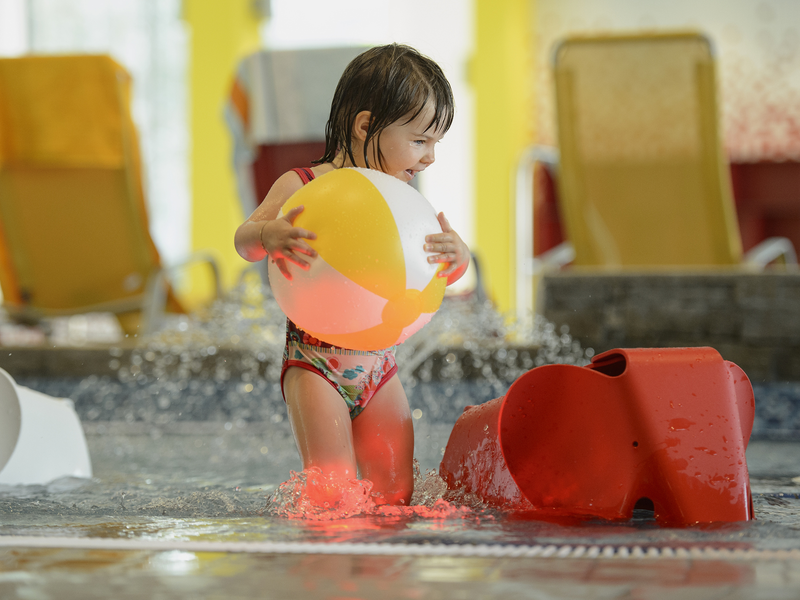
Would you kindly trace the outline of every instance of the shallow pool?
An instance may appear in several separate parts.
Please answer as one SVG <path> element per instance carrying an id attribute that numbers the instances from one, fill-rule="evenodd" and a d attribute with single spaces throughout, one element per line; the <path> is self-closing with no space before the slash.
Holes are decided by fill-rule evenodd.
<path id="1" fill-rule="evenodd" d="M 788 572 L 800 564 L 800 483 L 800 419 L 800 385 L 755 383 L 757 409 L 754 435 L 747 452 L 756 521 L 680 528 L 659 528 L 643 510 L 627 523 L 544 521 L 467 504 L 467 508 L 433 506 L 443 490 L 435 474 L 453 425 L 465 406 L 499 397 L 522 371 L 547 362 L 578 362 L 590 355 L 564 332 L 544 323 L 538 353 L 507 345 L 491 331 L 497 321 L 482 319 L 479 344 L 460 325 L 458 312 L 443 311 L 431 326 L 437 336 L 459 334 L 459 350 L 436 355 L 437 345 L 418 341 L 402 375 L 414 416 L 416 457 L 421 467 L 414 507 L 398 511 L 378 511 L 330 521 L 279 518 L 270 513 L 272 494 L 300 465 L 276 381 L 275 356 L 254 351 L 234 366 L 221 353 L 222 343 L 244 345 L 254 322 L 241 318 L 241 307 L 224 307 L 222 322 L 205 328 L 190 341 L 162 338 L 127 355 L 112 349 L 108 360 L 118 374 L 83 378 L 18 378 L 18 382 L 52 395 L 72 397 L 84 425 L 94 468 L 93 480 L 62 479 L 47 486 L 0 487 L 0 593 L 10 589 L 9 597 L 57 597 L 72 584 L 71 597 L 103 597 L 98 577 L 86 573 L 115 573 L 126 591 L 142 572 L 162 592 L 163 574 L 207 574 L 221 594 L 238 586 L 234 573 L 248 573 L 241 597 L 249 597 L 264 584 L 260 574 L 290 569 L 290 580 L 278 597 L 493 597 L 505 590 L 515 590 L 511 597 L 636 597 L 634 581 L 647 579 L 659 586 L 710 585 L 716 590 L 742 584 L 795 585 Z M 293 562 L 275 558 L 269 562 L 210 558 L 210 552 L 306 557 Z M 660 565 L 610 572 L 596 562 L 607 559 L 627 561 L 653 558 Z M 52 574 L 40 584 L 26 577 L 31 564 Z M 310 556 L 350 556 L 345 562 L 316 563 Z M 596 578 L 597 585 L 572 587 L 571 578 Z M 158 597 L 149 587 L 118 597 Z M 351 595 L 354 580 L 370 587 L 370 594 Z M 397 576 L 408 586 L 387 591 L 386 582 Z M 536 561 L 559 559 L 572 562 L 562 568 Z M 144 562 L 129 557 L 136 552 L 149 552 Z M 533 581 L 544 581 L 548 592 L 540 594 Z M 339 587 L 331 594 L 322 582 L 331 580 Z M 264 344 L 263 327 L 251 344 Z M 708 568 L 692 567 L 695 559 L 704 559 Z M 423 579 L 441 586 L 418 587 Z M 397 560 L 376 561 L 379 556 L 397 556 Z M 774 597 L 752 593 L 741 597 Z"/>
<path id="2" fill-rule="evenodd" d="M 537 521 L 492 510 L 473 509 L 421 515 L 412 509 L 395 514 L 365 514 L 333 521 L 287 519 L 271 516 L 269 496 L 300 465 L 286 419 L 263 419 L 230 419 L 138 421 L 96 419 L 84 422 L 95 474 L 91 481 L 66 479 L 44 486 L 0 488 L 0 597 L 16 599 L 175 598 L 355 598 L 380 600 L 422 598 L 650 598 L 790 598 L 800 594 L 800 582 L 794 574 L 800 569 L 800 487 L 792 480 L 800 475 L 800 442 L 753 439 L 748 451 L 756 521 L 681 528 L 659 528 L 643 514 L 628 524 Z M 429 418 L 425 398 L 412 394 L 412 405 L 423 414 L 415 420 L 416 450 L 429 502 L 440 490 L 424 472 L 437 467 L 453 421 Z M 449 391 L 452 404 L 474 403 L 476 390 L 467 385 L 463 396 L 457 386 Z M 447 391 L 435 385 L 422 384 L 432 397 Z"/>
<path id="3" fill-rule="evenodd" d="M 63 479 L 46 486 L 0 487 L 0 535 L 23 535 L 165 540 L 188 540 L 353 543 L 495 545 L 562 545 L 646 547 L 704 547 L 765 550 L 800 549 L 800 486 L 792 480 L 800 475 L 800 442 L 757 440 L 750 443 L 748 458 L 757 520 L 748 523 L 720 524 L 674 529 L 657 527 L 644 512 L 630 523 L 542 521 L 482 508 L 422 515 L 409 511 L 398 514 L 364 514 L 342 520 L 323 522 L 286 519 L 270 516 L 270 497 L 291 472 L 301 468 L 286 420 L 234 424 L 228 421 L 178 422 L 155 429 L 149 424 L 105 421 L 85 424 L 94 470 L 93 480 Z M 443 489 L 429 470 L 436 470 L 452 424 L 418 419 L 415 424 L 417 456 L 421 472 L 416 502 L 431 505 Z"/>

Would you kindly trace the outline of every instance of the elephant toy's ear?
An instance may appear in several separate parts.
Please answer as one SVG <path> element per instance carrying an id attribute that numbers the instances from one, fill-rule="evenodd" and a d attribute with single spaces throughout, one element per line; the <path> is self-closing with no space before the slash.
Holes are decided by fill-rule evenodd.
<path id="1" fill-rule="evenodd" d="M 635 507 L 649 507 L 660 524 L 679 525 L 719 521 L 739 521 L 753 518 L 745 451 L 752 427 L 754 411 L 752 388 L 743 371 L 709 348 L 615 350 L 599 355 L 589 366 L 551 365 L 533 369 L 518 379 L 503 398 L 466 411 L 457 422 L 445 452 L 441 472 L 450 486 L 464 485 L 491 504 L 527 508 L 552 516 L 591 516 L 612 520 L 631 519 Z"/>
<path id="2" fill-rule="evenodd" d="M 532 370 L 514 383 L 507 394 L 499 416 L 500 440 L 503 455 L 511 475 L 525 497 L 538 509 L 570 515 L 598 516 L 612 521 L 629 518 L 618 490 L 632 488 L 635 482 L 637 464 L 647 444 L 632 432 L 626 402 L 619 402 L 621 390 L 616 377 L 605 375 L 587 368 L 565 365 L 549 365 Z"/>

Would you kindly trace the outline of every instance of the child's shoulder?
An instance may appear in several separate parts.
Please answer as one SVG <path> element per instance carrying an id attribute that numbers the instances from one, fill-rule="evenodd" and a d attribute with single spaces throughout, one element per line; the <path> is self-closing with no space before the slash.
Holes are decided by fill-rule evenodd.
<path id="1" fill-rule="evenodd" d="M 273 184 L 269 192 L 268 197 L 288 199 L 290 196 L 304 186 L 303 182 L 298 174 L 293 170 L 285 173 L 278 178 Z"/>
<path id="2" fill-rule="evenodd" d="M 303 187 L 305 180 L 297 171 L 293 169 L 280 176 L 273 184 L 267 197 L 270 200 L 284 202 L 297 191 Z M 310 170 L 315 178 L 327 173 L 335 168 L 331 163 L 325 163 L 305 170 Z"/>

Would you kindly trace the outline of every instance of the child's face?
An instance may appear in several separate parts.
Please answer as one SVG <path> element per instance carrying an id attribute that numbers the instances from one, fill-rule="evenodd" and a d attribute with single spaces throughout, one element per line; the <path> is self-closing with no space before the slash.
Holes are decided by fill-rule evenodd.
<path id="1" fill-rule="evenodd" d="M 382 171 L 405 182 L 410 182 L 416 174 L 431 165 L 435 159 L 434 148 L 436 143 L 440 141 L 445 133 L 441 131 L 425 130 L 426 126 L 431 122 L 434 115 L 434 109 L 429 103 L 415 119 L 407 123 L 405 118 L 398 121 L 386 127 L 380 134 L 380 147 L 383 157 Z M 381 164 L 377 161 L 377 150 L 373 142 L 372 153 L 374 158 L 369 162 L 379 169 Z"/>

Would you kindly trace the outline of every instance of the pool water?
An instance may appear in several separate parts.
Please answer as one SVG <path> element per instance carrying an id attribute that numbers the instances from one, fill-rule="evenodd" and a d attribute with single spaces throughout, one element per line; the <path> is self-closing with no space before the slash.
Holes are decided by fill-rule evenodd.
<path id="1" fill-rule="evenodd" d="M 800 473 L 800 443 L 753 440 L 747 452 L 757 520 L 748 523 L 716 524 L 675 529 L 657 527 L 644 510 L 628 523 L 544 521 L 481 507 L 477 502 L 457 498 L 444 509 L 432 509 L 445 490 L 435 471 L 449 432 L 449 424 L 416 423 L 417 454 L 421 466 L 412 507 L 396 511 L 375 510 L 345 519 L 317 520 L 282 518 L 273 514 L 271 500 L 279 484 L 301 468 L 286 421 L 233 428 L 222 422 L 184 423 L 154 435 L 150 429 L 121 422 L 87 426 L 87 437 L 94 468 L 93 480 L 63 479 L 46 486 L 0 487 L 0 535 L 27 535 L 168 540 L 233 540 L 295 542 L 416 544 L 571 545 L 744 548 L 768 550 L 800 549 L 800 486 L 793 481 Z"/>
<path id="2" fill-rule="evenodd" d="M 0 596 L 9 589 L 8 597 L 102 597 L 103 584 L 87 572 L 115 573 L 125 589 L 144 572 L 151 586 L 118 597 L 159 597 L 164 573 L 209 574 L 208 585 L 222 595 L 238 587 L 230 573 L 246 572 L 245 598 L 263 585 L 262 574 L 291 573 L 279 597 L 493 597 L 505 590 L 514 590 L 512 597 L 637 597 L 632 581 L 645 575 L 660 586 L 695 581 L 691 557 L 707 560 L 700 585 L 723 586 L 774 580 L 769 572 L 735 562 L 786 551 L 780 570 L 800 563 L 800 400 L 796 384 L 757 385 L 754 434 L 747 452 L 756 521 L 677 528 L 659 528 L 646 511 L 637 511 L 631 522 L 544 520 L 487 508 L 472 499 L 447 494 L 436 472 L 453 425 L 465 406 L 499 397 L 521 373 L 534 366 L 556 362 L 584 364 L 592 354 L 555 325 L 539 320 L 525 344 L 508 344 L 507 325 L 486 307 L 462 302 L 445 306 L 425 331 L 402 347 L 398 359 L 412 410 L 419 475 L 411 507 L 390 510 L 370 507 L 344 518 L 288 518 L 276 514 L 275 493 L 301 467 L 277 383 L 282 315 L 246 287 L 198 321 L 184 321 L 128 354 L 112 347 L 108 359 L 116 377 L 21 379 L 17 382 L 55 396 L 72 397 L 85 428 L 94 470 L 92 480 L 62 479 L 45 486 L 0 487 Z M 655 570 L 618 571 L 613 576 L 596 564 L 598 557 L 674 557 Z M 58 573 L 35 584 L 23 574 L 30 564 Z M 599 596 L 567 581 L 600 577 Z M 242 552 L 269 555 L 271 561 L 218 558 Z M 539 594 L 530 583 L 537 578 L 546 578 L 549 592 Z M 536 561 L 560 557 L 572 561 L 562 568 Z M 398 575 L 405 585 L 388 591 L 384 581 Z M 122 552 L 149 552 L 146 564 Z M 312 557 L 335 554 L 345 557 L 320 563 Z M 356 581 L 371 593 L 351 594 Z M 339 587 L 331 594 L 322 582 L 331 580 Z M 794 581 L 789 575 L 779 575 L 776 585 Z M 425 579 L 442 586 L 413 587 Z M 727 552 L 721 560 L 708 552 Z M 49 549 L 36 550 L 38 539 Z M 414 556 L 432 556 L 417 563 Z"/>
<path id="3" fill-rule="evenodd" d="M 181 422 L 155 430 L 137 423 L 113 422 L 87 424 L 87 438 L 95 470 L 93 480 L 62 479 L 47 486 L 0 488 L 0 597 L 14 599 L 90 600 L 104 598 L 289 598 L 320 599 L 522 598 L 526 599 L 623 598 L 670 599 L 685 598 L 793 598 L 800 592 L 800 501 L 795 479 L 800 462 L 800 443 L 754 440 L 748 450 L 757 521 L 681 528 L 659 528 L 643 513 L 630 523 L 548 522 L 481 508 L 418 512 L 419 505 L 390 514 L 374 513 L 327 521 L 283 518 L 270 513 L 270 499 L 279 483 L 300 466 L 286 421 L 233 425 L 226 421 Z M 450 430 L 446 423 L 427 423 L 424 417 L 416 422 L 417 454 L 422 463 L 420 487 L 430 494 L 415 501 L 430 505 L 441 493 L 441 484 L 424 470 L 435 468 Z"/>

